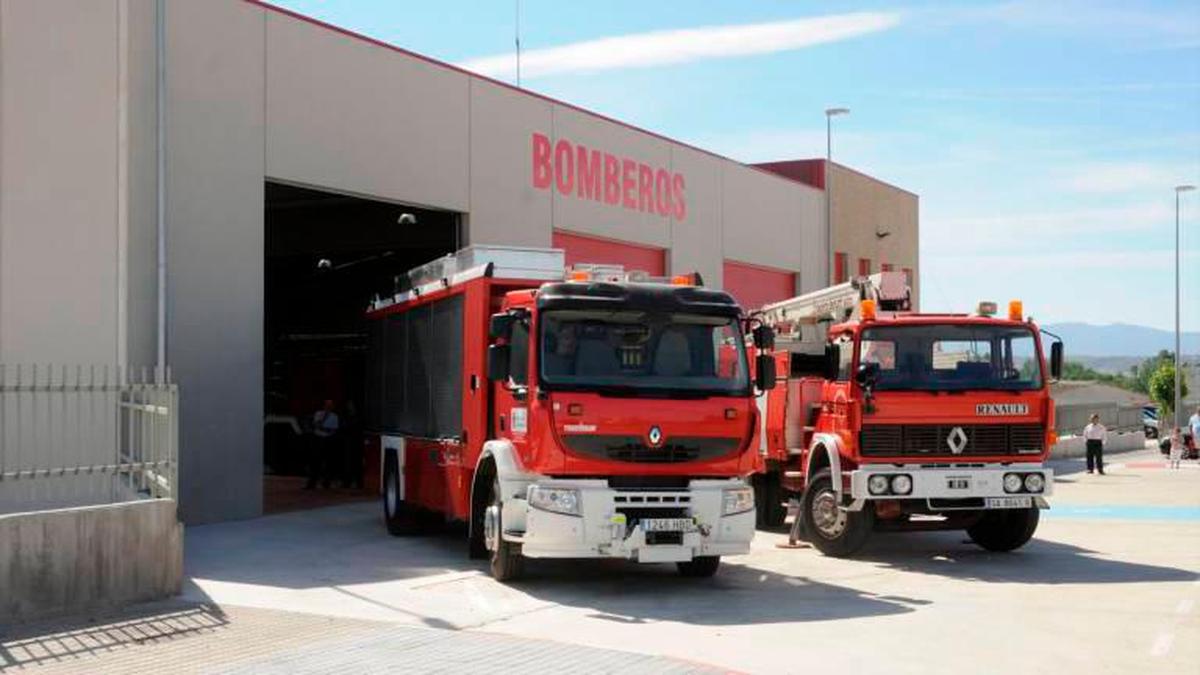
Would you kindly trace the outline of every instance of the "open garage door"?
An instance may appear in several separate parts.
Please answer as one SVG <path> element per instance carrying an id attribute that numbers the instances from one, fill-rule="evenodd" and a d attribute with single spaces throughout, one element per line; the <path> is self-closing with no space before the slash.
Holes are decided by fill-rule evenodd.
<path id="1" fill-rule="evenodd" d="M 361 431 L 364 421 L 367 336 L 364 312 L 373 296 L 393 293 L 407 269 L 456 250 L 461 244 L 461 219 L 458 213 L 427 209 L 272 182 L 266 183 L 265 246 L 264 512 L 299 509 L 372 496 L 364 486 L 364 460 Z M 337 431 L 329 438 L 314 432 L 314 416 L 328 401 L 338 420 Z"/>

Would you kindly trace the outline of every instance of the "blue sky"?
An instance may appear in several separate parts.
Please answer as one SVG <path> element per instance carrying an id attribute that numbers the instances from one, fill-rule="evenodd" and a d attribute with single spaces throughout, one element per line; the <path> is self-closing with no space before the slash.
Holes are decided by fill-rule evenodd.
<path id="1" fill-rule="evenodd" d="M 1200 184 L 1200 2 L 1005 2 L 890 5 L 876 2 L 691 1 L 585 2 L 521 0 L 523 86 L 747 162 L 824 155 L 824 107 L 846 106 L 852 113 L 835 121 L 834 159 L 920 194 L 922 301 L 925 309 L 964 311 L 981 299 L 1020 298 L 1039 321 L 1122 322 L 1173 329 L 1174 191 L 1178 183 Z M 515 2 L 412 2 L 285 0 L 282 6 L 425 54 L 511 80 Z M 1200 191 L 1182 195 L 1184 330 L 1200 330 Z"/>

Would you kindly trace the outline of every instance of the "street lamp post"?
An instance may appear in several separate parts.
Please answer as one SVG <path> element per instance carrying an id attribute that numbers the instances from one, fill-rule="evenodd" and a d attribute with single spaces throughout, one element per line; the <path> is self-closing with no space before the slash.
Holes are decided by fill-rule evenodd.
<path id="1" fill-rule="evenodd" d="M 1174 188 L 1175 192 L 1175 343 L 1174 366 L 1174 421 L 1173 429 L 1182 427 L 1181 358 L 1180 306 L 1180 193 L 1196 190 L 1194 185 L 1179 185 Z"/>
<path id="2" fill-rule="evenodd" d="M 849 108 L 838 107 L 825 109 L 825 114 L 827 122 L 827 155 L 824 170 L 824 182 L 826 198 L 826 230 L 828 281 L 830 286 L 838 281 L 834 276 L 835 271 L 834 252 L 832 237 L 831 205 L 832 199 L 832 188 L 830 178 L 830 168 L 832 160 L 831 141 L 831 121 L 834 116 L 849 114 Z"/>

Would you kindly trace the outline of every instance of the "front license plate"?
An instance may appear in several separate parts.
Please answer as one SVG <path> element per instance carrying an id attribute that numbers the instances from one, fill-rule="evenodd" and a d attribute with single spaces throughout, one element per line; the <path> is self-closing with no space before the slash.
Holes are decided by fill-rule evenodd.
<path id="1" fill-rule="evenodd" d="M 989 509 L 1009 509 L 1032 508 L 1032 497 L 995 497 L 985 499 L 985 506 Z"/>
<path id="2" fill-rule="evenodd" d="M 690 532 L 695 531 L 696 527 L 694 520 L 687 518 L 652 518 L 650 519 L 641 519 L 640 524 L 644 532 Z"/>

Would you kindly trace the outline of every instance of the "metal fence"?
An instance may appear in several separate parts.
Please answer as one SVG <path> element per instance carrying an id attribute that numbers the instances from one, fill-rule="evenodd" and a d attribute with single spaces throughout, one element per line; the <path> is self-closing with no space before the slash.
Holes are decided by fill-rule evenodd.
<path id="1" fill-rule="evenodd" d="M 124 502 L 148 498 L 174 498 L 177 480 L 178 392 L 169 374 L 107 366 L 23 365 L 0 364 L 0 513 Z"/>
<path id="2" fill-rule="evenodd" d="M 1114 402 L 1095 403 L 1058 404 L 1055 411 L 1056 432 L 1060 435 L 1081 435 L 1083 428 L 1089 423 L 1091 414 L 1100 414 L 1101 423 L 1111 431 L 1137 431 L 1143 428 L 1142 417 L 1143 413 L 1141 405 L 1124 405 Z"/>

